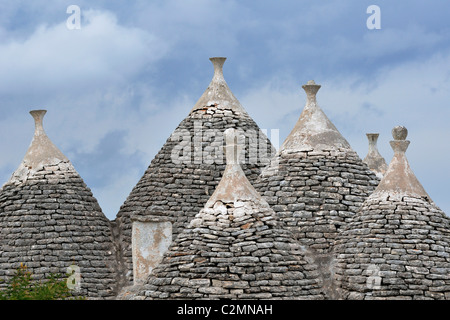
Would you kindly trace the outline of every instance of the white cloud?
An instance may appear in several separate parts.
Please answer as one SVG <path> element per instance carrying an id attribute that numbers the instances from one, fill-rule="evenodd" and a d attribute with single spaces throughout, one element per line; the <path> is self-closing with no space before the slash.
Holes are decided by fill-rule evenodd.
<path id="1" fill-rule="evenodd" d="M 120 83 L 132 76 L 137 74 L 150 63 L 154 62 L 161 58 L 168 48 L 164 41 L 149 33 L 137 28 L 128 28 L 120 26 L 113 14 L 106 11 L 82 10 L 84 19 L 80 30 L 69 30 L 64 21 L 56 25 L 50 26 L 41 25 L 36 31 L 25 40 L 11 40 L 0 45 L 0 82 L 5 85 L 0 86 L 0 93 L 19 94 L 25 91 L 53 94 L 59 91 L 70 91 L 103 86 L 113 83 Z"/>

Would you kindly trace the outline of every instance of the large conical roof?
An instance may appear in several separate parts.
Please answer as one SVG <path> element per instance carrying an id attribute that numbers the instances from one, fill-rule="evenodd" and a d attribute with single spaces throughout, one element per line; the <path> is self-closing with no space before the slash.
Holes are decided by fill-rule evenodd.
<path id="1" fill-rule="evenodd" d="M 219 182 L 225 166 L 223 151 L 223 131 L 228 128 L 237 128 L 245 137 L 245 147 L 243 151 L 242 163 L 243 169 L 250 181 L 255 180 L 274 152 L 273 146 L 258 126 L 242 107 L 229 88 L 223 76 L 222 68 L 225 58 L 211 58 L 214 68 L 214 76 L 208 87 L 187 116 L 174 131 L 155 157 L 120 209 L 116 220 L 118 233 L 122 244 L 123 272 L 126 277 L 124 285 L 130 283 L 132 279 L 131 224 L 130 216 L 150 216 L 157 215 L 159 219 L 164 218 L 173 223 L 173 239 L 182 229 L 204 206 Z"/>
<path id="2" fill-rule="evenodd" d="M 227 141 L 227 164 L 222 178 L 215 191 L 204 207 L 172 243 L 159 265 L 154 269 L 147 282 L 138 294 L 148 299 L 217 299 L 221 298 L 240 299 L 323 299 L 317 266 L 305 254 L 305 249 L 298 243 L 292 239 L 290 232 L 281 228 L 268 204 L 257 192 L 246 178 L 237 159 L 239 153 L 235 129 L 227 129 L 225 134 Z"/>
<path id="3" fill-rule="evenodd" d="M 336 150 L 352 150 L 349 144 L 319 106 L 316 100 L 316 95 L 321 86 L 310 80 L 307 84 L 302 86 L 306 93 L 307 97 L 307 102 L 296 124 L 281 146 L 280 152 L 316 151 L 327 150 L 325 151 Z"/>
<path id="4" fill-rule="evenodd" d="M 337 284 L 341 288 L 343 298 L 352 299 L 450 299 L 450 219 L 432 201 L 410 168 L 405 153 L 410 141 L 405 140 L 407 132 L 405 127 L 396 127 L 393 131 L 394 140 L 390 142 L 394 150 L 394 156 L 384 177 L 377 188 L 364 203 L 360 210 L 339 234 L 336 247 L 337 258 L 335 271 Z"/>
<path id="5" fill-rule="evenodd" d="M 82 275 L 78 294 L 94 298 L 113 297 L 116 293 L 115 254 L 113 248 L 112 235 L 109 222 L 102 212 L 97 201 L 67 158 L 50 140 L 43 129 L 42 122 L 46 110 L 35 110 L 30 112 L 35 120 L 35 133 L 31 144 L 20 166 L 13 174 L 8 182 L 4 184 L 0 191 L 0 278 L 10 278 L 21 264 L 26 265 L 37 279 L 43 279 L 51 273 L 57 273 L 65 275 L 69 266 L 76 265 L 73 269 Z"/>
<path id="6" fill-rule="evenodd" d="M 255 183 L 255 188 L 263 195 L 285 224 L 303 243 L 320 252 L 328 252 L 331 248 L 338 230 L 356 211 L 358 207 L 374 189 L 379 180 L 362 161 L 346 140 L 328 118 L 319 106 L 316 100 L 316 94 L 321 86 L 310 80 L 303 88 L 307 96 L 306 104 L 295 127 L 286 139 L 277 153 Z"/>

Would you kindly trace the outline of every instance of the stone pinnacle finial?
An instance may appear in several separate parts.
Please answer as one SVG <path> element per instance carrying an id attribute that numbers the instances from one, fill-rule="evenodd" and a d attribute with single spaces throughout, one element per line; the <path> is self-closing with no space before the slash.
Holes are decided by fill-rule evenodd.
<path id="1" fill-rule="evenodd" d="M 191 113 L 200 110 L 205 113 L 207 109 L 212 108 L 227 109 L 242 114 L 247 114 L 237 99 L 233 94 L 227 84 L 223 72 L 223 65 L 226 59 L 225 57 L 212 57 L 210 60 L 214 67 L 214 75 L 208 87 L 191 110 Z"/>
<path id="2" fill-rule="evenodd" d="M 392 200 L 401 200 L 404 196 L 417 197 L 422 198 L 426 201 L 431 202 L 430 198 L 414 174 L 408 162 L 405 152 L 411 142 L 406 139 L 408 132 L 406 128 L 401 126 L 395 126 L 392 131 L 393 141 L 389 141 L 391 146 L 394 151 L 394 155 L 383 178 L 376 189 L 369 198 L 377 198 L 379 197 L 388 198 Z"/>
<path id="3" fill-rule="evenodd" d="M 321 85 L 316 84 L 314 80 L 309 80 L 306 84 L 301 87 L 305 90 L 307 97 L 308 103 L 311 102 L 315 102 L 316 100 L 316 95 L 318 91 L 321 87 Z"/>
<path id="4" fill-rule="evenodd" d="M 227 57 L 214 57 L 210 58 L 210 60 L 213 64 L 214 68 L 214 77 L 218 77 L 223 78 L 223 66 L 225 62 L 226 58 Z"/>
<path id="5" fill-rule="evenodd" d="M 33 117 L 35 122 L 35 135 L 40 135 L 45 133 L 43 126 L 43 119 L 47 111 L 45 110 L 34 110 L 30 111 L 30 113 Z"/>
<path id="6" fill-rule="evenodd" d="M 407 131 L 406 127 L 401 126 L 397 126 L 392 129 L 392 135 L 394 139 L 394 141 L 390 141 L 390 144 L 395 153 L 405 153 L 411 141 L 405 140 L 408 134 L 408 129 Z"/>
<path id="7" fill-rule="evenodd" d="M 69 162 L 68 158 L 53 144 L 46 134 L 43 127 L 43 118 L 46 113 L 46 110 L 32 110 L 30 113 L 34 119 L 35 125 L 35 130 L 33 139 L 19 167 L 12 175 L 8 183 L 19 183 L 24 182 L 37 171 L 41 169 L 46 165 L 54 165 L 59 163 L 62 161 Z"/>
<path id="8" fill-rule="evenodd" d="M 392 129 L 392 135 L 395 140 L 405 140 L 408 134 L 408 131 L 406 127 L 402 126 L 397 126 Z"/>

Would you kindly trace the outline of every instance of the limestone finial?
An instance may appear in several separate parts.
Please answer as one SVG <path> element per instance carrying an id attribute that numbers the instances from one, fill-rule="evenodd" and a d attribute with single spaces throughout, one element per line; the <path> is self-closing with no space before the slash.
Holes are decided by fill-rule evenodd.
<path id="1" fill-rule="evenodd" d="M 405 153 L 410 143 L 410 141 L 406 140 L 406 138 L 408 134 L 408 130 L 403 126 L 397 126 L 392 129 L 392 135 L 394 139 L 394 141 L 390 141 L 390 144 L 395 153 Z"/>
<path id="2" fill-rule="evenodd" d="M 395 140 L 405 140 L 408 134 L 408 131 L 406 127 L 402 126 L 397 126 L 392 129 L 392 135 Z"/>
<path id="3" fill-rule="evenodd" d="M 223 78 L 223 66 L 225 62 L 226 58 L 227 57 L 211 57 L 210 60 L 213 64 L 214 68 L 214 78 Z"/>
<path id="4" fill-rule="evenodd" d="M 246 112 L 231 91 L 226 82 L 223 72 L 223 66 L 227 58 L 223 57 L 211 57 L 210 60 L 212 62 L 214 69 L 213 77 L 208 87 L 193 107 L 191 113 L 201 110 L 201 112 L 205 112 L 209 108 L 213 108 L 226 109 L 243 114 L 246 114 Z"/>
<path id="5" fill-rule="evenodd" d="M 314 80 L 309 80 L 306 85 L 302 85 L 302 87 L 305 91 L 307 96 L 308 103 L 312 102 L 316 102 L 316 95 L 318 91 L 321 87 L 321 85 L 316 84 Z"/>
<path id="6" fill-rule="evenodd" d="M 29 112 L 32 116 L 34 118 L 35 124 L 35 135 L 41 135 L 45 133 L 43 126 L 43 119 L 47 111 L 48 110 L 33 110 Z"/>
<path id="7" fill-rule="evenodd" d="M 281 146 L 279 153 L 304 151 L 343 150 L 347 150 L 351 151 L 351 146 L 340 133 L 334 125 L 325 114 L 316 101 L 316 95 L 321 86 L 315 83 L 313 79 L 302 86 L 307 96 L 306 104 L 301 114 L 294 127 Z"/>
<path id="8" fill-rule="evenodd" d="M 38 170 L 42 168 L 46 165 L 55 165 L 62 161 L 69 162 L 68 158 L 52 143 L 45 132 L 43 125 L 43 118 L 46 113 L 46 110 L 33 110 L 29 112 L 33 118 L 35 123 L 35 129 L 34 136 L 28 149 L 21 163 L 9 180 L 8 183 L 19 183 L 24 182 Z"/>

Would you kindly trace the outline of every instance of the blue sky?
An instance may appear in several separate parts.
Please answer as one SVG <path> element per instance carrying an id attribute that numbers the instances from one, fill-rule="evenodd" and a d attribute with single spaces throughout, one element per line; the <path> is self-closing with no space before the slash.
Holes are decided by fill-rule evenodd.
<path id="1" fill-rule="evenodd" d="M 229 86 L 244 107 L 262 129 L 279 129 L 280 145 L 296 122 L 305 103 L 305 95 L 301 85 L 312 79 L 323 86 L 318 94 L 318 103 L 362 159 L 367 153 L 367 132 L 379 132 L 378 148 L 388 163 L 393 158 L 389 142 L 393 126 L 403 125 L 408 128 L 411 144 L 407 152 L 412 169 L 436 204 L 449 215 L 450 145 L 449 112 L 450 94 L 450 1 L 369 1 L 359 0 L 337 1 L 251 1 L 187 0 L 142 1 L 60 1 L 7 1 L 0 1 L 0 179 L 5 183 L 20 163 L 31 141 L 34 127 L 29 111 L 35 109 L 48 109 L 44 122 L 47 134 L 72 162 L 94 194 L 108 218 L 112 219 L 153 158 L 181 120 L 185 118 L 212 79 L 212 66 L 208 57 L 225 56 L 224 74 Z M 370 5 L 379 5 L 381 12 L 381 29 L 369 30 L 365 24 L 370 15 L 366 11 Z M 66 11 L 70 4 L 81 8 L 80 30 L 67 29 L 66 20 L 71 16 Z"/>

